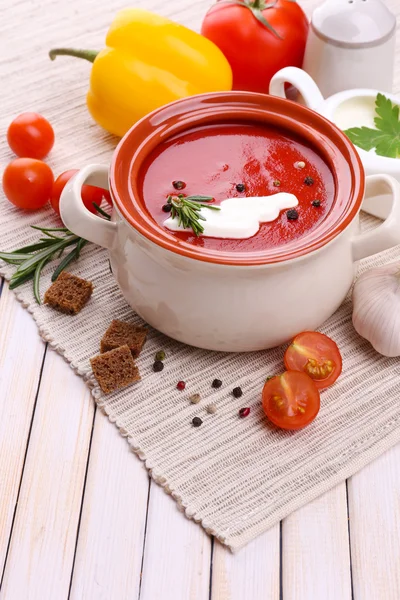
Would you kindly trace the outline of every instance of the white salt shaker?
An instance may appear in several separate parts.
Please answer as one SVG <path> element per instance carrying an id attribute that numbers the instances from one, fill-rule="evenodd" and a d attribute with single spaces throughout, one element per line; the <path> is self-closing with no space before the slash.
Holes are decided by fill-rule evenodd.
<path id="1" fill-rule="evenodd" d="M 325 97 L 330 96 L 340 91 L 353 88 L 373 88 L 388 92 L 392 92 L 395 51 L 396 19 L 381 0 L 327 0 L 313 12 L 305 54 L 303 69 L 311 75 Z"/>

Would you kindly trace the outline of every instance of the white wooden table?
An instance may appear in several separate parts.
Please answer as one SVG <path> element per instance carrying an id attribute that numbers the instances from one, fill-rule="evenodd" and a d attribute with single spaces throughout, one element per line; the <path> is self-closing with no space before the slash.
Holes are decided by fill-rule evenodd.
<path id="1" fill-rule="evenodd" d="M 232 555 L 179 512 L 173 500 L 150 480 L 142 464 L 130 451 L 127 444 L 94 404 L 82 380 L 74 374 L 61 357 L 43 343 L 30 316 L 17 302 L 6 284 L 0 284 L 0 600 L 63 600 L 68 598 L 90 600 L 279 600 L 399 600 L 400 593 L 400 447 L 396 447 L 343 484 L 285 519 L 236 555 Z M 191 7 L 187 0 L 187 16 L 180 3 L 181 21 L 196 26 L 207 5 L 203 0 Z M 29 1 L 14 2 L 16 18 Z M 400 14 L 400 0 L 391 0 L 387 3 Z M 149 1 L 145 3 L 166 14 L 166 10 Z M 303 4 L 309 9 L 318 2 L 309 0 Z"/>

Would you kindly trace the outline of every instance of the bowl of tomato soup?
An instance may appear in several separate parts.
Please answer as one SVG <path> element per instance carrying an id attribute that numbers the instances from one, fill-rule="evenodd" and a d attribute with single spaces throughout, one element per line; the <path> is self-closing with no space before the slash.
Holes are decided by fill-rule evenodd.
<path id="1" fill-rule="evenodd" d="M 152 326 L 173 338 L 193 346 L 220 351 L 250 351 L 273 347 L 286 341 L 300 331 L 318 328 L 341 304 L 352 284 L 357 263 L 360 259 L 400 243 L 400 185 L 387 175 L 366 178 L 357 152 L 349 140 L 335 125 L 311 110 L 285 99 L 246 92 L 223 92 L 187 98 L 156 110 L 137 123 L 120 142 L 114 154 L 111 166 L 90 165 L 82 169 L 65 188 L 60 203 L 62 219 L 71 231 L 108 249 L 113 273 L 127 302 Z M 110 188 L 113 201 L 112 220 L 108 221 L 87 211 L 81 200 L 81 188 L 84 183 Z M 359 214 L 361 207 L 384 220 L 380 226 L 366 233 L 359 232 Z M 382 205 L 377 199 L 383 195 L 386 199 Z"/>

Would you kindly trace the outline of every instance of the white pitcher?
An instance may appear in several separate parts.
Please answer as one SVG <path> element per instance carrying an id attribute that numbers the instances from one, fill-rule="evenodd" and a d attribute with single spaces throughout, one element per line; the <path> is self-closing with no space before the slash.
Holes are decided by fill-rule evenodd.
<path id="1" fill-rule="evenodd" d="M 396 18 L 381 0 L 326 0 L 313 12 L 304 59 L 303 69 L 311 75 L 325 97 L 349 88 L 374 88 L 387 92 L 392 91 L 395 48 Z"/>
<path id="2" fill-rule="evenodd" d="M 285 98 L 285 84 L 289 83 L 299 91 L 302 97 L 302 103 L 324 116 L 343 130 L 355 127 L 365 126 L 375 128 L 374 120 L 376 96 L 380 91 L 394 103 L 400 106 L 400 98 L 381 90 L 364 88 L 346 90 L 335 94 L 327 98 L 323 96 L 320 89 L 312 78 L 304 70 L 293 67 L 286 67 L 275 74 L 271 81 L 269 90 L 271 95 Z M 392 175 L 400 182 L 400 158 L 389 158 L 376 155 L 374 149 L 368 152 L 356 146 L 364 167 L 366 175 L 374 175 L 383 173 Z"/>

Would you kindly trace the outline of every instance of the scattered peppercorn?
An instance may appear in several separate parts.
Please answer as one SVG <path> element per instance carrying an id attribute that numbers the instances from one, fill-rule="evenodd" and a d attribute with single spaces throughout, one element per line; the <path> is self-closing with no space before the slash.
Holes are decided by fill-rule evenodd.
<path id="1" fill-rule="evenodd" d="M 237 398 L 241 397 L 243 393 L 241 387 L 235 387 L 232 392 L 233 396 L 236 398 Z"/>
<path id="2" fill-rule="evenodd" d="M 164 212 L 166 213 L 171 212 L 172 208 L 172 204 L 168 203 L 167 203 L 162 206 L 163 213 Z"/>
<path id="3" fill-rule="evenodd" d="M 181 190 L 185 188 L 186 187 L 186 183 L 182 181 L 178 180 L 176 180 L 172 182 L 173 187 L 177 190 Z"/>
<path id="4" fill-rule="evenodd" d="M 321 201 L 319 200 L 315 200 L 312 202 L 312 206 L 316 207 L 320 207 L 321 205 Z"/>
<path id="5" fill-rule="evenodd" d="M 281 184 L 282 183 L 278 180 L 274 180 L 273 183 L 273 184 L 275 187 L 279 187 Z"/>
<path id="6" fill-rule="evenodd" d="M 239 417 L 242 418 L 247 417 L 250 413 L 250 407 L 244 407 L 239 410 Z"/>
<path id="7" fill-rule="evenodd" d="M 184 381 L 179 381 L 176 386 L 178 390 L 183 391 L 185 389 L 186 385 Z"/>
<path id="8" fill-rule="evenodd" d="M 158 360 L 156 360 L 153 365 L 153 369 L 155 372 L 159 372 L 163 370 L 164 369 L 164 365 L 162 361 Z"/>
<path id="9" fill-rule="evenodd" d="M 212 387 L 217 389 L 221 387 L 222 385 L 222 381 L 218 379 L 214 379 L 212 383 Z"/>
<path id="10" fill-rule="evenodd" d="M 156 361 L 162 361 L 164 360 L 166 356 L 165 351 L 161 350 L 156 353 L 155 358 Z"/>
<path id="11" fill-rule="evenodd" d="M 194 427 L 198 427 L 202 425 L 203 422 L 201 418 L 197 417 L 195 417 L 192 419 L 192 423 Z"/>
<path id="12" fill-rule="evenodd" d="M 286 214 L 289 221 L 290 220 L 297 220 L 299 216 L 299 215 L 296 209 L 289 209 Z"/>
<path id="13" fill-rule="evenodd" d="M 312 177 L 308 176 L 304 179 L 304 181 L 305 185 L 310 186 L 312 186 L 314 183 L 314 179 Z"/>
<path id="14" fill-rule="evenodd" d="M 294 163 L 294 167 L 298 169 L 302 169 L 305 168 L 306 164 L 304 161 L 299 161 Z"/>
<path id="15" fill-rule="evenodd" d="M 215 414 L 217 411 L 217 406 L 214 404 L 209 404 L 206 409 L 209 414 Z"/>
<path id="16" fill-rule="evenodd" d="M 243 193 L 245 190 L 246 189 L 245 184 L 241 183 L 240 183 L 236 185 L 236 189 L 239 193 Z"/>
<path id="17" fill-rule="evenodd" d="M 197 393 L 195 394 L 194 394 L 189 397 L 189 401 L 193 404 L 197 404 L 199 403 L 201 398 L 200 396 L 201 395 Z"/>

